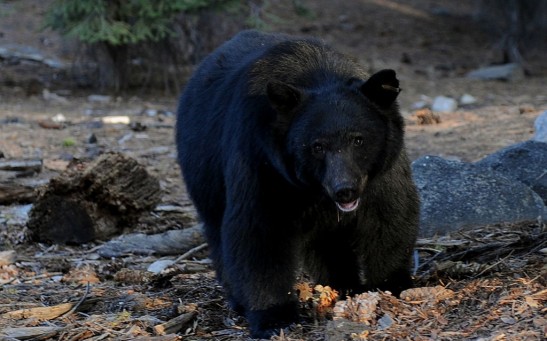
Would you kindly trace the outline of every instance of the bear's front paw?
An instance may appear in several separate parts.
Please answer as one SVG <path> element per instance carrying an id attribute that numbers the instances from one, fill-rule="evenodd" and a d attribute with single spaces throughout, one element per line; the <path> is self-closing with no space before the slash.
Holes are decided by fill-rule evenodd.
<path id="1" fill-rule="evenodd" d="M 281 329 L 287 328 L 292 324 L 298 321 L 298 314 L 297 305 L 294 303 L 287 303 L 289 304 L 280 305 L 261 310 L 249 310 L 247 313 L 247 318 L 250 324 L 251 334 L 253 338 L 267 339 L 271 338 L 271 336 L 279 334 Z"/>

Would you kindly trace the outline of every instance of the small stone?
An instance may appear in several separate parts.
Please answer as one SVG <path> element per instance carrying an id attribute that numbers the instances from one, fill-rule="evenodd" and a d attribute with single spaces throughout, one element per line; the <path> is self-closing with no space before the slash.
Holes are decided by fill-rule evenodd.
<path id="1" fill-rule="evenodd" d="M 52 102 L 60 104 L 65 104 L 69 103 L 68 99 L 57 94 L 49 91 L 48 89 L 44 89 L 42 92 L 43 99 L 49 102 Z"/>
<path id="2" fill-rule="evenodd" d="M 465 94 L 461 96 L 459 100 L 459 104 L 465 106 L 463 105 L 468 105 L 475 104 L 477 101 L 477 99 L 473 96 L 469 94 Z"/>
<path id="3" fill-rule="evenodd" d="M 162 260 L 158 260 L 149 265 L 147 269 L 147 271 L 157 274 L 160 273 L 168 267 L 174 264 L 174 260 L 168 259 L 164 259 Z"/>
<path id="4" fill-rule="evenodd" d="M 425 101 L 416 101 L 418 102 L 414 102 L 411 106 L 411 109 L 416 110 L 418 110 L 426 108 L 430 105 L 430 103 Z"/>
<path id="5" fill-rule="evenodd" d="M 508 64 L 498 65 L 486 67 L 471 71 L 467 75 L 468 78 L 484 80 L 516 80 L 524 78 L 524 70 L 519 64 L 513 63 Z"/>
<path id="6" fill-rule="evenodd" d="M 511 325 L 516 323 L 517 321 L 512 317 L 507 316 L 503 316 L 499 319 L 501 319 L 501 321 L 507 324 L 511 324 Z"/>
<path id="7" fill-rule="evenodd" d="M 387 329 L 393 324 L 393 320 L 389 314 L 387 313 L 386 312 L 378 321 L 378 329 L 383 330 Z"/>
<path id="8" fill-rule="evenodd" d="M 112 97 L 111 96 L 103 95 L 92 94 L 87 97 L 88 102 L 99 103 L 100 103 L 104 104 L 109 103 L 112 101 Z"/>
<path id="9" fill-rule="evenodd" d="M 63 114 L 59 113 L 52 117 L 52 121 L 56 123 L 64 123 L 68 120 L 66 118 Z"/>
<path id="10" fill-rule="evenodd" d="M 101 119 L 103 123 L 108 124 L 130 124 L 130 118 L 127 116 L 106 116 Z"/>
<path id="11" fill-rule="evenodd" d="M 431 108 L 433 112 L 453 112 L 457 109 L 458 105 L 456 100 L 452 98 L 443 96 L 437 96 L 433 101 Z"/>
<path id="12" fill-rule="evenodd" d="M 95 134 L 91 134 L 89 138 L 88 139 L 88 143 L 91 144 L 96 144 L 98 140 L 97 139 L 97 138 Z"/>

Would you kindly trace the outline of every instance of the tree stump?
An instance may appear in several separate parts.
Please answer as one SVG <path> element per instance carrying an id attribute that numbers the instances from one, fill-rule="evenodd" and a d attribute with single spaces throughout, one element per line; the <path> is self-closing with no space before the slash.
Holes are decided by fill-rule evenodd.
<path id="1" fill-rule="evenodd" d="M 161 192 L 158 180 L 147 172 L 145 168 L 135 160 L 118 153 L 109 153 L 100 156 L 97 160 L 91 163 L 72 162 L 65 171 L 38 191 L 38 196 L 30 213 L 29 220 L 27 226 L 31 231 L 33 240 L 43 242 L 78 244 L 88 242 L 96 239 L 103 240 L 115 235 L 120 234 L 127 228 L 135 224 L 142 213 L 150 211 L 157 205 L 161 197 Z"/>

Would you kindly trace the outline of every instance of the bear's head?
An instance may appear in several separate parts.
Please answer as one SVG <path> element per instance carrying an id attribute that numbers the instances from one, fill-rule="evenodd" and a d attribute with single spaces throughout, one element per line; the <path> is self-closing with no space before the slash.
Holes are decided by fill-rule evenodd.
<path id="1" fill-rule="evenodd" d="M 364 81 L 354 78 L 342 81 L 330 81 L 319 87 L 311 89 L 303 89 L 281 82 L 273 81 L 267 84 L 267 98 L 277 114 L 274 129 L 282 145 L 284 157 L 289 160 L 290 173 L 301 186 L 320 188 L 333 200 L 340 211 L 351 212 L 358 208 L 360 201 L 366 191 L 367 184 L 374 180 L 376 176 L 391 166 L 400 153 L 403 143 L 403 120 L 399 112 L 395 101 L 400 90 L 398 81 L 393 70 L 382 70 Z"/>

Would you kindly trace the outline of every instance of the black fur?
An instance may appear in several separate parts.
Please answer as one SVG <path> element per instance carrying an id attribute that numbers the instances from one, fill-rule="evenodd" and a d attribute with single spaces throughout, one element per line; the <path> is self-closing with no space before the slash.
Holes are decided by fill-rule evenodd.
<path id="1" fill-rule="evenodd" d="M 419 205 L 403 143 L 403 120 L 396 105 L 399 83 L 393 70 L 384 70 L 370 77 L 352 60 L 316 40 L 246 31 L 237 35 L 206 58 L 193 76 L 180 99 L 176 134 L 180 163 L 188 190 L 203 221 L 217 275 L 233 308 L 248 317 L 253 337 L 268 337 L 298 319 L 294 280 L 302 267 L 321 284 L 330 285 L 344 293 L 358 293 L 368 289 L 390 290 L 396 294 L 412 285 L 408 268 L 418 229 Z"/>

